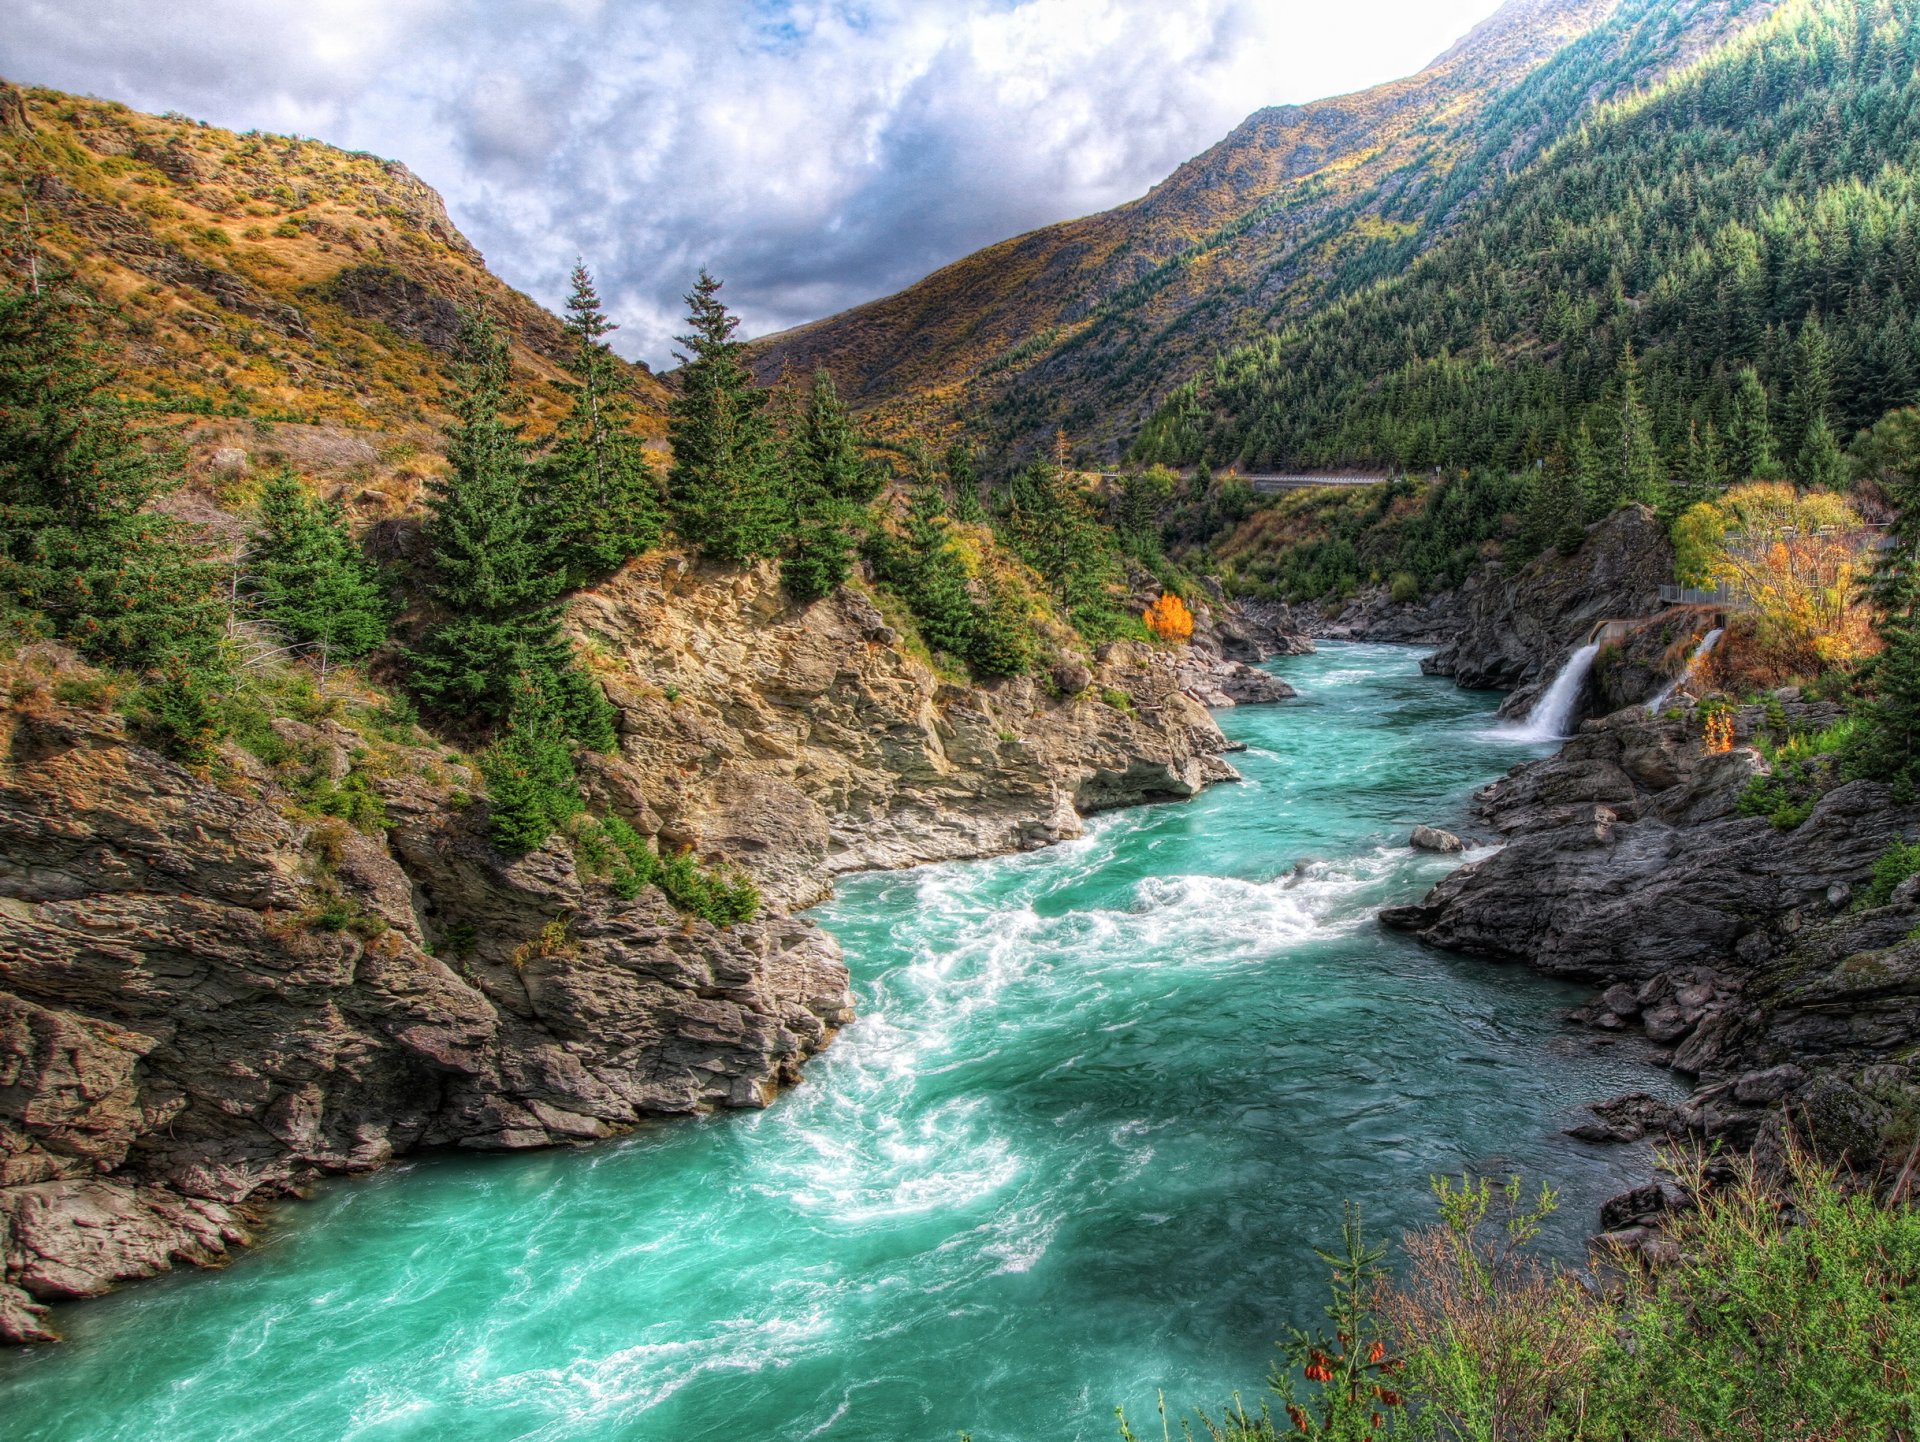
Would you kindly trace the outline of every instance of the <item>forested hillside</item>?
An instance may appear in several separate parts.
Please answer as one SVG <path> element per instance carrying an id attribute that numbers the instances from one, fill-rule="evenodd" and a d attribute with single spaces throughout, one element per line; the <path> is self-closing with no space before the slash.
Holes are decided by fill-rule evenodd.
<path id="1" fill-rule="evenodd" d="M 1660 484 L 1786 473 L 1813 483 L 1840 479 L 1838 447 L 1890 409 L 1912 401 L 1920 378 L 1920 229 L 1914 166 L 1920 145 L 1920 8 L 1908 0 L 1797 0 L 1750 34 L 1643 96 L 1602 110 L 1399 275 L 1328 306 L 1277 336 L 1228 353 L 1160 410 L 1135 447 L 1143 458 L 1259 465 L 1369 462 L 1417 470 L 1481 466 L 1570 472 L 1608 500 L 1653 499 Z"/>
<path id="2" fill-rule="evenodd" d="M 1453 224 L 1470 201 L 1497 188 L 1594 107 L 1653 81 L 1769 13 L 1773 0 L 1514 0 L 1420 74 L 1349 96 L 1264 110 L 1135 203 L 989 247 L 895 296 L 759 343 L 754 354 L 762 376 L 827 364 L 859 407 L 917 412 L 938 423 L 964 424 L 999 444 L 1041 444 L 1059 427 L 1090 451 L 1107 451 L 1133 434 L 1159 399 L 1219 349 L 1257 338 L 1329 299 L 1399 270 Z"/>

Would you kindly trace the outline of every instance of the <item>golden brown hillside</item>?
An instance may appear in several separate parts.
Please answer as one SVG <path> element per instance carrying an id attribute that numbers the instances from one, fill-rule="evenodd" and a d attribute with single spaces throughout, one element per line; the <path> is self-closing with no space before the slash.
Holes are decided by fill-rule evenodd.
<path id="1" fill-rule="evenodd" d="M 531 432 L 540 433 L 566 402 L 556 387 L 564 337 L 557 318 L 489 273 L 481 256 L 455 229 L 438 195 L 400 163 L 298 137 L 225 131 L 184 117 L 142 115 L 119 103 L 0 83 L 0 192 L 9 265 L 71 271 L 101 300 L 100 324 L 134 396 L 179 419 L 200 467 L 211 474 L 285 460 L 341 491 L 363 517 L 407 508 L 434 465 L 460 306 L 481 306 L 512 336 Z M 631 372 L 643 429 L 661 435 L 667 388 L 640 365 Z"/>
<path id="2" fill-rule="evenodd" d="M 761 341 L 754 352 L 762 377 L 826 365 L 857 404 L 883 413 L 918 410 L 934 423 L 971 423 L 997 441 L 1028 445 L 1061 426 L 1081 446 L 1109 453 L 1133 434 L 1157 402 L 1219 349 L 1275 328 L 1326 296 L 1396 271 L 1476 197 L 1602 101 L 1663 73 L 1770 10 L 1772 0 L 1513 0 L 1418 75 L 1348 96 L 1263 110 L 1138 200 L 1107 212 L 1023 235 L 968 256 L 898 294 Z"/>

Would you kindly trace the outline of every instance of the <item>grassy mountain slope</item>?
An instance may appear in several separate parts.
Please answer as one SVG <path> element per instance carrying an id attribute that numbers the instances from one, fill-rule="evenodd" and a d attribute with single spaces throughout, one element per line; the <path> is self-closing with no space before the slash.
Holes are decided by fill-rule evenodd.
<path id="1" fill-rule="evenodd" d="M 438 195 L 399 163 L 297 137 L 225 131 L 183 117 L 143 115 L 115 102 L 0 84 L 0 188 L 8 262 L 18 272 L 32 265 L 73 271 L 101 302 L 97 327 L 112 342 L 132 395 L 187 423 L 198 450 L 260 450 L 394 485 L 384 502 L 376 485 L 364 504 L 377 510 L 411 503 L 407 459 L 437 446 L 459 306 L 477 305 L 492 313 L 514 341 L 514 367 L 529 396 L 527 422 L 537 434 L 566 404 L 556 387 L 563 334 L 557 318 L 489 273 L 480 254 L 454 228 Z M 661 434 L 667 389 L 641 366 L 629 372 L 644 431 Z"/>
<path id="2" fill-rule="evenodd" d="M 1768 12 L 1769 0 L 1514 0 L 1419 75 L 1348 96 L 1261 111 L 1136 203 L 990 246 L 894 296 L 760 342 L 755 352 L 761 374 L 827 365 L 858 404 L 872 409 L 931 409 L 936 420 L 969 419 L 999 439 L 1032 441 L 1057 426 L 1106 448 L 1132 433 L 1173 385 L 1198 369 L 1215 350 L 1255 338 L 1326 298 L 1400 269 L 1486 189 L 1520 167 L 1595 104 L 1653 80 Z"/>
<path id="3" fill-rule="evenodd" d="M 1387 462 L 1418 468 L 1567 462 L 1586 440 L 1603 462 L 1617 437 L 1630 384 L 1648 415 L 1664 473 L 1683 480 L 1699 459 L 1695 439 L 1726 438 L 1721 474 L 1754 473 L 1754 455 L 1736 455 L 1738 372 L 1751 363 L 1764 384 L 1774 457 L 1792 473 L 1817 415 L 1843 440 L 1914 397 L 1920 374 L 1920 182 L 1920 8 L 1910 0 L 1794 0 L 1753 31 L 1650 91 L 1603 110 L 1398 275 L 1336 302 L 1279 335 L 1230 353 L 1166 406 L 1142 436 L 1140 452 L 1164 459 L 1270 463 Z"/>

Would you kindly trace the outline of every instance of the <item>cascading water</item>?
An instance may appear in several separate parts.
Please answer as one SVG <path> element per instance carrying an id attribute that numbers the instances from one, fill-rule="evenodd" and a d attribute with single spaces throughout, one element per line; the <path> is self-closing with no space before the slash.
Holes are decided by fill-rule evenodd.
<path id="1" fill-rule="evenodd" d="M 1722 635 L 1722 628 L 1715 627 L 1707 633 L 1691 655 L 1679 674 L 1672 679 L 1648 704 L 1649 713 L 1658 714 L 1680 687 L 1690 679 L 1695 668 L 1702 659 L 1710 653 Z"/>
<path id="2" fill-rule="evenodd" d="M 1498 734 L 1506 739 L 1531 743 L 1557 741 L 1565 738 L 1599 647 L 1597 643 L 1587 645 L 1574 652 L 1520 725 L 1502 729 Z"/>
<path id="3" fill-rule="evenodd" d="M 1458 862 L 1407 848 L 1412 823 L 1458 821 L 1471 791 L 1509 764 L 1509 748 L 1485 736 L 1490 698 L 1420 674 L 1405 647 L 1334 645 L 1274 664 L 1302 699 L 1221 713 L 1245 779 L 1189 801 L 1098 817 L 1085 838 L 1036 853 L 847 879 L 818 917 L 845 945 L 861 1015 L 767 1111 L 679 1121 L 594 1147 L 525 1155 L 423 1157 L 277 1210 L 259 1245 L 216 1273 L 179 1272 L 58 1313 L 66 1344 L 0 1352 L 0 1436 L 16 1442 L 638 1442 L 914 1442 L 971 1433 L 1000 1442 L 1113 1442 L 1117 1403 L 1143 1421 L 1164 1386 L 1171 1407 L 1256 1395 L 1287 1325 L 1318 1320 L 1327 1273 L 1310 1248 L 1337 1238 L 1343 1199 L 1361 1204 L 1373 1239 L 1434 1219 L 1426 1179 L 1467 1166 L 1565 1189 L 1548 1237 L 1563 1255 L 1580 1256 L 1599 1200 L 1644 1176 L 1645 1147 L 1596 1148 L 1561 1135 L 1580 1103 L 1636 1089 L 1677 1094 L 1624 1045 L 1595 1050 L 1560 1025 L 1581 988 L 1435 953 L 1374 924 L 1377 908 L 1414 899 Z"/>

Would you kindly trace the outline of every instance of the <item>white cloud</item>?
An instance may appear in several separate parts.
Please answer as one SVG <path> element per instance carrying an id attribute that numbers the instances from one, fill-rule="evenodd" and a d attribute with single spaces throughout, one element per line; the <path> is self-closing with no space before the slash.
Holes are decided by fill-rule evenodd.
<path id="1" fill-rule="evenodd" d="M 1339 93 L 1415 70 L 1496 6 L 1490 0 L 1100 0 L 271 0 L 15 0 L 0 45 L 0 71 L 13 79 L 110 96 L 145 109 L 181 109 L 227 126 L 294 131 L 400 158 L 443 192 L 456 219 L 505 278 L 552 303 L 576 254 L 586 256 L 625 324 L 623 350 L 666 363 L 684 289 L 701 264 L 722 275 L 749 334 L 767 333 L 888 292 L 984 243 L 1133 198 L 1259 107 Z"/>

